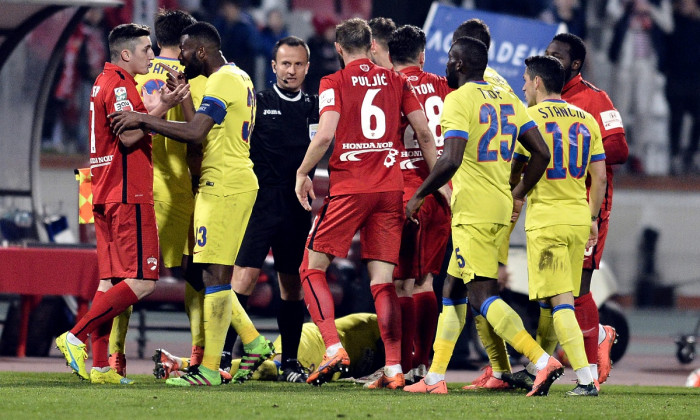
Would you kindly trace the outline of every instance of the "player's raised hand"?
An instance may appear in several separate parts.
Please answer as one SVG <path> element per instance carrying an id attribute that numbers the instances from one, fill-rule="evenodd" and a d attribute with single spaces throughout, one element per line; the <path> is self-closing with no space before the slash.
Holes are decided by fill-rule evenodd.
<path id="1" fill-rule="evenodd" d="M 316 198 L 315 193 L 313 189 L 313 183 L 309 176 L 305 175 L 297 174 L 296 179 L 295 185 L 295 189 L 296 195 L 300 203 L 305 210 L 309 211 L 313 210 L 309 199 L 309 196 L 312 200 Z"/>
<path id="2" fill-rule="evenodd" d="M 408 202 L 406 206 L 405 213 L 407 219 L 417 224 L 419 223 L 415 216 L 418 211 L 422 205 L 425 199 L 419 199 L 414 195 Z"/>
<path id="3" fill-rule="evenodd" d="M 119 135 L 128 130 L 141 128 L 143 113 L 132 111 L 120 111 L 109 114 L 108 117 L 111 121 L 110 126 L 115 134 Z"/>
<path id="4" fill-rule="evenodd" d="M 168 73 L 166 84 L 170 90 L 175 90 L 176 86 L 179 85 L 187 84 L 187 81 L 183 73 L 178 71 L 167 65 L 161 62 L 161 65 Z"/>
<path id="5" fill-rule="evenodd" d="M 181 84 L 177 86 L 172 90 L 167 86 L 161 87 L 160 92 L 160 100 L 168 109 L 178 104 L 190 94 L 190 88 L 189 84 Z"/>
<path id="6" fill-rule="evenodd" d="M 598 222 L 599 221 L 595 220 L 591 222 L 591 225 L 590 232 L 588 240 L 586 244 L 586 251 L 587 251 L 597 244 L 598 238 Z"/>
<path id="7" fill-rule="evenodd" d="M 153 90 L 150 94 L 145 87 L 142 90 L 142 96 L 144 105 L 149 112 L 156 108 L 161 99 L 161 90 Z"/>

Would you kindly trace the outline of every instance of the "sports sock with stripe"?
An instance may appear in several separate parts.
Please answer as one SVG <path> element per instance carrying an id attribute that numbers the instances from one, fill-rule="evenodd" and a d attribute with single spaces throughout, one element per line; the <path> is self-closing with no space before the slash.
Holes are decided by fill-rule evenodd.
<path id="1" fill-rule="evenodd" d="M 138 298 L 134 293 L 126 282 L 123 281 L 112 287 L 102 295 L 94 299 L 92 305 L 86 315 L 82 317 L 74 327 L 69 331 L 82 342 L 86 342 L 88 335 L 103 323 L 108 323 L 110 330 L 112 323 L 112 319 L 130 306 L 138 302 Z"/>
<path id="2" fill-rule="evenodd" d="M 260 334 L 254 325 L 238 298 L 239 295 L 233 291 L 231 291 L 232 310 L 231 325 L 233 327 L 240 337 L 243 345 L 247 345 L 254 341 Z"/>
<path id="3" fill-rule="evenodd" d="M 443 378 L 452 355 L 457 341 L 466 321 L 467 299 L 454 300 L 447 298 L 443 298 L 443 304 L 442 311 L 438 319 L 436 335 L 434 346 L 434 354 L 432 363 L 430 367 L 430 372 L 443 375 Z"/>
<path id="4" fill-rule="evenodd" d="M 511 366 L 504 339 L 500 337 L 486 319 L 482 315 L 474 314 L 474 320 L 477 332 L 487 354 L 493 371 L 495 376 L 504 372 L 511 372 Z"/>
<path id="5" fill-rule="evenodd" d="M 133 306 L 130 306 L 114 318 L 112 324 L 109 336 L 109 354 L 120 353 L 125 355 L 125 350 L 126 336 L 128 331 L 130 318 L 133 311 Z"/>
<path id="6" fill-rule="evenodd" d="M 599 315 L 597 306 L 594 301 L 591 292 L 574 299 L 575 312 L 575 316 L 582 332 L 587 360 L 591 363 L 598 363 L 598 357 L 599 323 Z"/>
<path id="7" fill-rule="evenodd" d="M 185 309 L 189 320 L 192 339 L 192 345 L 203 347 L 205 339 L 204 335 L 203 318 L 204 289 L 197 290 L 187 281 L 185 285 Z"/>
<path id="8" fill-rule="evenodd" d="M 221 354 L 224 345 L 225 335 L 228 328 L 231 324 L 232 304 L 231 284 L 225 284 L 223 285 L 210 286 L 205 288 L 203 311 L 205 342 L 202 360 L 202 366 L 215 371 L 219 369 Z"/>
<path id="9" fill-rule="evenodd" d="M 553 323 L 558 339 L 568 358 L 571 365 L 574 370 L 583 369 L 588 370 L 589 365 L 586 356 L 583 343 L 583 337 L 574 313 L 574 307 L 571 305 L 561 304 L 556 306 L 552 309 Z"/>
<path id="10" fill-rule="evenodd" d="M 556 348 L 558 342 L 558 338 L 553 325 L 552 309 L 550 305 L 542 303 L 540 303 L 540 314 L 538 322 L 538 326 L 536 336 L 536 341 L 543 349 L 543 350 L 549 354 L 553 354 Z"/>
<path id="11" fill-rule="evenodd" d="M 401 312 L 394 284 L 392 283 L 383 283 L 369 286 L 373 295 L 381 339 L 384 343 L 385 351 L 386 365 L 401 365 L 401 337 L 402 331 L 401 316 Z"/>
<path id="12" fill-rule="evenodd" d="M 335 324 L 335 314 L 333 297 L 327 284 L 326 275 L 324 271 L 313 269 L 306 269 L 302 268 L 300 271 L 304 293 L 304 299 L 312 320 L 318 327 L 323 338 L 324 343 L 327 348 L 340 342 Z"/>
<path id="13" fill-rule="evenodd" d="M 531 361 L 536 362 L 546 353 L 535 341 L 525 329 L 521 319 L 515 311 L 498 296 L 492 296 L 483 302 L 479 312 L 485 317 L 492 326 L 498 335 L 501 337 L 517 351 L 525 356 Z"/>

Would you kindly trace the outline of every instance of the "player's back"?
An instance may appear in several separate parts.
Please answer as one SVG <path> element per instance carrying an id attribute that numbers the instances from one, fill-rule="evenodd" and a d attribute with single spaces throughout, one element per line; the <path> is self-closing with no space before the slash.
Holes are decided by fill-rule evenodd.
<path id="1" fill-rule="evenodd" d="M 537 124 L 550 151 L 552 158 L 544 175 L 528 195 L 528 209 L 526 217 L 526 229 L 533 229 L 560 224 L 586 226 L 590 224 L 590 213 L 587 201 L 586 188 L 587 171 L 591 163 L 605 159 L 600 132 L 598 125 L 592 115 L 562 100 L 545 100 L 527 110 Z M 517 145 L 514 159 L 525 160 L 529 154 L 522 146 Z"/>
<path id="2" fill-rule="evenodd" d="M 217 113 L 219 119 L 209 132 L 203 144 L 203 154 L 200 185 L 199 191 L 216 195 L 226 195 L 250 191 L 258 189 L 257 179 L 252 169 L 253 165 L 249 157 L 249 138 L 254 126 L 256 105 L 254 88 L 251 79 L 243 70 L 232 64 L 226 64 L 208 78 L 205 89 L 203 103 L 198 112 L 209 106 L 217 106 L 223 109 L 223 113 Z"/>
<path id="3" fill-rule="evenodd" d="M 336 137 L 334 149 L 329 162 L 331 195 L 394 191 L 403 191 L 403 180 L 399 166 L 396 164 L 400 139 L 400 124 L 402 111 L 407 114 L 421 107 L 404 76 L 375 65 L 368 59 L 359 59 L 351 62 L 344 69 L 322 79 L 319 92 L 320 112 L 333 111 L 341 113 L 335 133 Z"/>
<path id="4" fill-rule="evenodd" d="M 415 93 L 425 112 L 430 130 L 434 137 L 438 156 L 442 154 L 444 140 L 440 123 L 440 117 L 442 113 L 445 98 L 453 89 L 449 88 L 445 77 L 422 71 L 419 66 L 412 66 L 401 70 L 413 87 Z M 429 173 L 428 166 L 424 159 L 414 131 L 405 116 L 402 119 L 402 129 L 403 149 L 400 153 L 400 166 L 404 176 L 405 189 L 416 190 Z"/>
<path id="5" fill-rule="evenodd" d="M 453 193 L 452 197 L 453 225 L 469 223 L 509 223 L 512 207 L 512 199 L 508 182 L 512 153 L 516 140 L 520 133 L 535 127 L 525 108 L 520 101 L 506 90 L 483 81 L 474 81 L 466 83 L 446 97 L 441 122 L 446 142 L 453 137 L 467 141 L 462 163 L 453 178 Z"/>

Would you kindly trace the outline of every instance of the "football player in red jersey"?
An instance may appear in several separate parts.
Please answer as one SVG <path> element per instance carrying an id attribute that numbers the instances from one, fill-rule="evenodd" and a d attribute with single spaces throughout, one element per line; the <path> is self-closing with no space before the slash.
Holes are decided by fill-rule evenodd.
<path id="1" fill-rule="evenodd" d="M 544 53 L 559 59 L 566 71 L 566 81 L 562 93 L 562 99 L 592 114 L 598 123 L 601 131 L 606 158 L 607 188 L 602 206 L 598 215 L 598 242 L 594 247 L 586 252 L 581 278 L 581 292 L 575 300 L 575 313 L 583 334 L 586 351 L 593 376 L 601 383 L 606 381 L 611 368 L 610 350 L 616 338 L 616 333 L 613 327 L 600 325 L 598 310 L 590 292 L 590 286 L 593 270 L 598 269 L 607 237 L 609 219 L 612 206 L 613 184 L 613 165 L 626 163 L 628 155 L 628 147 L 620 114 L 615 108 L 607 94 L 582 78 L 580 73 L 586 56 L 586 48 L 582 39 L 573 34 L 563 33 L 555 36 Z M 586 182 L 590 189 L 590 179 Z"/>
<path id="2" fill-rule="evenodd" d="M 450 217 L 449 199 L 441 195 L 429 195 L 416 217 L 420 223 L 405 222 L 402 235 L 398 266 L 394 269 L 394 277 L 402 315 L 402 367 L 408 374 L 406 380 L 416 381 L 426 375 L 429 362 L 429 357 L 437 325 L 438 307 L 433 287 L 433 277 L 440 271 L 450 233 Z M 442 152 L 444 140 L 442 135 L 440 123 L 444 98 L 452 90 L 447 84 L 446 78 L 424 71 L 426 35 L 419 27 L 405 24 L 392 33 L 388 40 L 389 55 L 395 70 L 407 76 L 427 116 L 429 128 L 434 137 L 438 155 Z M 430 172 L 419 147 L 413 129 L 404 118 L 402 125 L 402 136 L 404 149 L 399 153 L 399 162 L 404 178 L 404 206 Z"/>
<path id="3" fill-rule="evenodd" d="M 370 61 L 371 31 L 366 21 L 355 18 L 338 24 L 335 47 L 345 64 L 345 68 L 322 79 L 319 92 L 320 121 L 318 130 L 297 173 L 295 191 L 303 207 L 310 211 L 309 195 L 315 199 L 312 182 L 308 175 L 320 160 L 335 136 L 335 146 L 329 162 L 330 178 L 329 195 L 315 220 L 307 241 L 307 249 L 300 271 L 307 307 L 313 320 L 319 327 L 327 349 L 323 362 L 307 381 L 319 385 L 331 379 L 335 372 L 346 370 L 349 364 L 347 353 L 340 343 L 334 323 L 334 303 L 326 281 L 326 270 L 333 258 L 346 256 L 354 235 L 359 229 L 361 236 L 362 259 L 368 261 L 368 270 L 381 334 L 386 350 L 386 364 L 383 375 L 370 388 L 401 388 L 404 384 L 400 354 L 401 326 L 398 300 L 392 280 L 393 267 L 398 261 L 400 238 L 404 217 L 402 213 L 403 179 L 398 163 L 399 132 L 402 112 L 407 117 L 417 135 L 419 145 L 430 168 L 436 160 L 435 144 L 423 111 L 406 77 L 395 72 L 375 65 Z"/>

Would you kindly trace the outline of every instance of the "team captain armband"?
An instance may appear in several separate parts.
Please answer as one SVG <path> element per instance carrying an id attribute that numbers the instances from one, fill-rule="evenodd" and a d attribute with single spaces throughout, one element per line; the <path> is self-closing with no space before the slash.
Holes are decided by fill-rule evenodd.
<path id="1" fill-rule="evenodd" d="M 601 121 L 605 130 L 608 130 L 616 128 L 623 128 L 622 120 L 620 113 L 616 110 L 605 111 L 600 113 Z"/>
<path id="2" fill-rule="evenodd" d="M 224 120 L 227 113 L 226 106 L 222 100 L 209 96 L 205 96 L 202 100 L 201 104 L 197 112 L 202 113 L 209 116 L 213 119 L 216 124 L 221 124 Z"/>
<path id="3" fill-rule="evenodd" d="M 319 109 L 322 110 L 327 106 L 331 106 L 331 107 L 335 106 L 335 96 L 334 89 L 325 89 L 319 96 Z"/>

